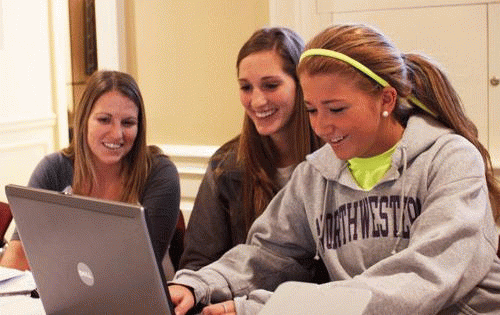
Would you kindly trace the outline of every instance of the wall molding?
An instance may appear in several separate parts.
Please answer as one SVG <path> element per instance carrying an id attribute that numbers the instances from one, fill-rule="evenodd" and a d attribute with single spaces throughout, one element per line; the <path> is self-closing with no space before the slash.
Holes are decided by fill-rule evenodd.
<path id="1" fill-rule="evenodd" d="M 72 82 L 71 56 L 70 45 L 69 18 L 69 8 L 68 1 L 62 0 L 51 0 L 50 10 L 49 12 L 50 26 L 51 56 L 52 82 L 53 88 L 52 92 L 53 96 L 53 109 L 58 117 L 54 129 L 54 141 L 56 149 L 61 149 L 69 145 L 68 120 L 68 104 L 73 104 L 73 87 L 70 83 Z"/>
<path id="2" fill-rule="evenodd" d="M 270 25 L 275 26 L 281 26 L 288 27 L 300 34 L 304 41 L 307 41 L 313 37 L 316 33 L 322 29 L 325 23 L 325 17 L 329 17 L 329 14 L 319 14 L 317 8 L 317 4 L 316 0 L 269 0 L 269 9 Z"/>
<path id="3" fill-rule="evenodd" d="M 417 1 L 409 0 L 382 0 L 378 1 L 354 0 L 317 0 L 317 13 L 342 13 L 353 12 L 400 9 L 408 9 L 423 8 L 447 6 L 466 5 L 497 3 L 500 1 L 496 0 L 421 0 Z"/>
<path id="4" fill-rule="evenodd" d="M 0 122 L 0 188 L 7 183 L 27 184 L 32 171 L 42 157 L 54 150 L 54 127 L 56 124 L 55 114 L 48 117 L 44 117 L 37 119 L 19 119 L 11 121 L 4 121 Z M 0 199 L 5 199 L 4 193 L 3 189 L 0 189 Z"/>
<path id="5" fill-rule="evenodd" d="M 18 142 L 13 144 L 1 145 L 0 146 L 0 154 L 7 152 L 13 152 L 20 151 L 27 148 L 32 149 L 37 147 L 41 148 L 44 153 L 48 154 L 51 147 L 50 143 L 46 142 L 48 141 L 44 141 L 38 140 L 40 141 L 36 141 Z"/>
<path id="6" fill-rule="evenodd" d="M 51 138 L 46 136 L 41 135 L 38 139 L 27 141 L 22 141 L 22 134 L 17 140 L 7 144 L 0 144 L 0 200 L 6 201 L 4 190 L 4 185 L 11 183 L 22 185 L 27 185 L 29 179 L 33 170 L 42 158 L 53 150 L 54 145 Z M 45 132 L 41 131 L 42 134 Z"/>
<path id="7" fill-rule="evenodd" d="M 7 202 L 7 199 L 5 195 L 5 184 L 12 184 L 27 185 L 29 177 L 31 174 L 32 170 L 41 158 L 52 150 L 53 144 L 50 137 L 42 137 L 40 139 L 29 141 L 11 141 L 11 143 L 0 145 L 0 201 Z M 15 225 L 13 220 L 6 233 L 6 239 L 10 239 Z M 43 129 L 40 133 L 45 133 Z"/>
<path id="8" fill-rule="evenodd" d="M 174 145 L 164 144 L 159 146 L 166 154 L 172 157 L 190 157 L 199 158 L 203 159 L 211 157 L 220 146 L 195 145 Z"/>
<path id="9" fill-rule="evenodd" d="M 53 128 L 56 124 L 57 120 L 55 115 L 50 115 L 52 116 L 36 119 L 19 119 L 7 121 L 0 121 L 0 138 L 2 132 L 23 132 L 27 130 L 40 129 L 49 128 Z"/>

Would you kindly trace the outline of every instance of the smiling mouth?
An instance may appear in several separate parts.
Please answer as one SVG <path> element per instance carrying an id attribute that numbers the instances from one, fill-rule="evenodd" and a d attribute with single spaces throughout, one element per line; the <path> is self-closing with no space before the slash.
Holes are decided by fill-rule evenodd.
<path id="1" fill-rule="evenodd" d="M 277 110 L 275 109 L 271 109 L 266 111 L 255 112 L 255 116 L 258 118 L 266 118 L 274 114 Z"/>
<path id="2" fill-rule="evenodd" d="M 337 136 L 339 137 L 332 138 L 330 139 L 330 143 L 335 144 L 337 144 L 346 138 L 346 136 Z"/>
<path id="3" fill-rule="evenodd" d="M 123 145 L 122 143 L 118 144 L 114 143 L 103 143 L 104 146 L 109 149 L 114 150 L 121 148 Z"/>

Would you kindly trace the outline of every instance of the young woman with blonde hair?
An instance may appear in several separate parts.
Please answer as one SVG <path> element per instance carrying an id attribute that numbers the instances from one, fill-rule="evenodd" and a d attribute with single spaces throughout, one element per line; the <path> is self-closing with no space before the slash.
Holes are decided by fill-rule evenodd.
<path id="1" fill-rule="evenodd" d="M 247 243 L 231 250 L 216 262 L 197 272 L 180 270 L 169 288 L 178 314 L 183 314 L 196 303 L 221 302 L 207 307 L 205 314 L 256 314 L 278 285 L 286 281 L 311 281 L 313 260 L 322 258 L 331 279 L 326 288 L 352 288 L 369 291 L 371 297 L 362 314 L 498 314 L 500 310 L 500 261 L 497 255 L 498 234 L 495 224 L 498 220 L 499 190 L 491 171 L 488 153 L 478 141 L 476 127 L 465 115 L 459 98 L 441 69 L 432 61 L 421 54 L 403 54 L 385 36 L 371 26 L 346 24 L 331 26 L 313 38 L 306 47 L 297 70 L 310 120 L 315 133 L 327 143 L 296 168 L 287 186 L 276 196 L 250 229 Z"/>

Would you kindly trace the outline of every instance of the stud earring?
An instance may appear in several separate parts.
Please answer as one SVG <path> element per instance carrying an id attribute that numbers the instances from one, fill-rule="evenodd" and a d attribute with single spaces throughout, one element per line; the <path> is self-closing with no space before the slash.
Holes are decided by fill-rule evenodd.
<path id="1" fill-rule="evenodd" d="M 386 118 L 387 117 L 389 116 L 389 112 L 387 111 L 383 111 L 382 113 L 382 117 Z"/>

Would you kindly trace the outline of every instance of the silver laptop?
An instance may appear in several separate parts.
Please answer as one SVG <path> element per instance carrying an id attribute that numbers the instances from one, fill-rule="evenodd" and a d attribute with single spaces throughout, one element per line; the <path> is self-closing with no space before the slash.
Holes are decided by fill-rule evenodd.
<path id="1" fill-rule="evenodd" d="M 146 222 L 145 211 L 141 206 L 118 202 L 108 201 L 15 185 L 7 185 L 5 188 L 8 201 L 36 283 L 46 314 L 174 314 L 162 269 L 158 266 L 150 240 Z"/>

